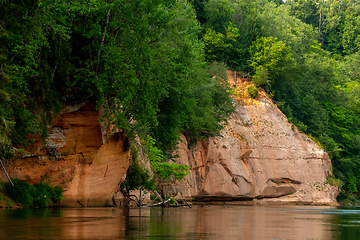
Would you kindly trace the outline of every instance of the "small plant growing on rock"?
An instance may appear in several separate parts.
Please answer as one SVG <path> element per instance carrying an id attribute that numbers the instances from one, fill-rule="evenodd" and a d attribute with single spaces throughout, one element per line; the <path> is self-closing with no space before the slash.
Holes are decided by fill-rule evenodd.
<path id="1" fill-rule="evenodd" d="M 148 157 L 150 161 L 150 164 L 151 168 L 155 175 L 163 181 L 171 181 L 176 180 L 181 181 L 189 172 L 190 167 L 184 164 L 180 164 L 170 163 L 165 161 L 164 158 L 163 152 L 155 146 L 155 141 L 149 134 L 144 142 L 144 145 L 148 151 Z"/>
<path id="2" fill-rule="evenodd" d="M 177 201 L 173 198 L 171 198 L 169 202 L 169 203 L 173 205 L 177 204 Z"/>
<path id="3" fill-rule="evenodd" d="M 327 183 L 332 186 L 336 186 L 340 187 L 344 184 L 341 182 L 342 181 L 332 176 L 327 176 L 326 180 L 326 184 Z"/>
<path id="4" fill-rule="evenodd" d="M 255 87 L 253 86 L 249 86 L 247 89 L 248 93 L 250 98 L 254 98 L 253 99 L 257 97 L 258 95 L 259 90 Z"/>

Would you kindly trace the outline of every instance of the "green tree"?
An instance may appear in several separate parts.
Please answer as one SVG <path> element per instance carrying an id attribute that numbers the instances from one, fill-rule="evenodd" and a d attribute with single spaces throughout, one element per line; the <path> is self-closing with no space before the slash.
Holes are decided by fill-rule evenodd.
<path id="1" fill-rule="evenodd" d="M 205 24 L 206 22 L 206 18 L 204 6 L 208 0 L 188 0 L 193 6 L 196 12 L 196 17 L 198 21 L 202 24 Z"/>
<path id="2" fill-rule="evenodd" d="M 210 0 L 204 5 L 206 17 L 206 26 L 211 29 L 212 29 L 217 32 L 225 34 L 224 27 L 227 26 L 231 22 L 232 16 L 234 12 L 232 1 L 220 0 Z"/>
<path id="3" fill-rule="evenodd" d="M 360 17 L 359 15 L 360 11 L 360 7 L 355 7 L 357 8 L 350 8 L 346 10 L 345 17 L 344 26 L 342 38 L 342 44 L 344 51 L 344 53 L 349 54 L 355 53 L 359 51 L 360 49 Z"/>
<path id="4" fill-rule="evenodd" d="M 46 5 L 40 6 L 39 1 L 1 1 L 0 6 L 1 10 L 0 19 L 1 23 L 0 34 L 0 59 L 2 96 L 0 100 L 1 116 L 3 124 L 3 137 L 2 146 L 14 146 L 25 145 L 30 142 L 29 134 L 39 133 L 39 123 L 49 123 L 53 112 L 58 112 L 61 104 L 58 93 L 67 86 L 67 82 L 71 68 L 65 56 L 68 52 L 66 41 L 69 37 L 67 29 L 62 24 L 63 17 L 55 14 L 53 10 Z M 13 147 L 8 147 L 0 153 L 7 158 L 9 151 Z M 43 135 L 48 133 L 44 126 Z"/>
<path id="5" fill-rule="evenodd" d="M 278 74 L 282 71 L 284 71 L 288 63 L 291 63 L 293 60 L 290 48 L 286 46 L 286 44 L 281 41 L 277 41 L 277 38 L 269 37 L 262 37 L 255 41 L 250 48 L 250 52 L 251 56 L 250 61 L 250 65 L 254 70 L 255 72 L 263 71 L 267 72 L 268 80 L 264 80 L 259 83 L 268 87 L 274 80 Z M 261 77 L 259 75 L 257 78 Z"/>
<path id="6" fill-rule="evenodd" d="M 290 6 L 290 14 L 301 20 L 303 22 L 312 25 L 316 30 L 319 26 L 319 16 L 318 5 L 319 3 L 313 0 L 289 0 L 291 1 L 286 1 L 286 4 Z"/>
<path id="7" fill-rule="evenodd" d="M 120 187 L 125 195 L 129 197 L 130 195 L 130 191 L 142 189 L 149 190 L 147 191 L 155 190 L 156 186 L 155 178 L 152 175 L 148 169 L 147 169 L 139 163 L 139 160 L 136 153 L 136 150 L 133 149 L 133 155 L 132 159 L 133 161 L 132 163 L 127 170 L 126 175 L 126 179 L 122 182 Z"/>
<path id="8" fill-rule="evenodd" d="M 164 159 L 164 156 L 162 151 L 155 146 L 155 141 L 152 137 L 148 135 L 146 139 L 144 141 L 144 145 L 147 150 L 148 156 L 150 163 L 151 168 L 155 175 L 163 181 L 173 181 L 177 180 L 179 181 L 190 172 L 187 171 L 191 168 L 190 167 L 184 164 L 180 164 L 170 163 Z"/>
<path id="9" fill-rule="evenodd" d="M 273 3 L 269 3 L 263 5 L 260 10 L 258 18 L 261 25 L 261 35 L 257 38 L 264 37 L 271 37 L 276 38 L 286 44 L 286 46 L 290 47 L 292 52 L 293 57 L 297 60 L 302 57 L 300 56 L 307 51 L 308 47 L 312 42 L 318 38 L 317 34 L 310 25 L 302 22 L 302 21 L 291 15 L 290 10 L 287 5 L 281 5 L 275 8 Z"/>
<path id="10" fill-rule="evenodd" d="M 237 51 L 236 47 L 232 44 L 236 43 L 236 38 L 239 37 L 238 29 L 231 22 L 226 28 L 226 34 L 219 33 L 211 29 L 207 29 L 206 33 L 203 38 L 205 46 L 205 50 L 207 57 L 210 62 L 215 61 L 226 61 L 229 56 L 229 52 Z"/>

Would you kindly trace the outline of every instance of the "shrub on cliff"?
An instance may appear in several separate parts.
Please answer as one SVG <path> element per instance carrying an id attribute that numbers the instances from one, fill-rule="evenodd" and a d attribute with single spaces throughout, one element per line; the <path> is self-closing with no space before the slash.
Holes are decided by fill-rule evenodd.
<path id="1" fill-rule="evenodd" d="M 164 156 L 162 151 L 155 146 L 155 141 L 152 137 L 148 135 L 144 142 L 145 147 L 148 151 L 148 157 L 150 161 L 150 165 L 152 170 L 157 177 L 162 181 L 175 181 L 173 180 L 181 181 L 183 177 L 190 173 L 187 171 L 191 168 L 184 164 L 176 164 L 173 162 L 167 162 Z"/>
<path id="2" fill-rule="evenodd" d="M 132 158 L 133 162 L 130 166 L 127 171 L 126 178 L 124 182 L 122 182 L 120 187 L 125 196 L 130 197 L 130 191 L 135 190 L 159 190 L 157 183 L 175 181 L 173 180 L 181 181 L 189 172 L 190 167 L 184 164 L 177 164 L 174 162 L 169 162 L 164 158 L 164 154 L 160 149 L 155 146 L 155 141 L 152 137 L 148 135 L 147 138 L 141 141 L 141 147 L 144 149 L 148 159 L 149 159 L 152 173 L 142 165 L 139 161 L 138 155 L 138 151 L 134 148 L 132 150 L 133 154 Z"/>
<path id="3" fill-rule="evenodd" d="M 255 87 L 253 86 L 249 86 L 247 89 L 247 91 L 249 95 L 250 98 L 256 98 L 258 95 L 259 90 Z"/>
<path id="4" fill-rule="evenodd" d="M 154 190 L 155 188 L 155 180 L 151 175 L 149 171 L 145 167 L 140 164 L 136 156 L 136 151 L 137 150 L 133 151 L 133 155 L 132 159 L 133 161 L 129 168 L 127 169 L 126 176 L 126 180 L 121 183 L 120 187 L 122 191 L 125 195 L 129 195 L 130 191 L 134 190 L 138 190 L 141 188 L 148 190 Z"/>

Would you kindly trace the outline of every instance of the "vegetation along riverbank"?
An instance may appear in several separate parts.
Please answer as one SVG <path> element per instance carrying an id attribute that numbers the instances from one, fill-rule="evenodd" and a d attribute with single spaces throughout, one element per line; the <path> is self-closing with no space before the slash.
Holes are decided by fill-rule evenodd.
<path id="1" fill-rule="evenodd" d="M 355 1 L 261 0 L 252 1 L 234 0 L 138 0 L 130 1 L 83 0 L 79 1 L 57 0 L 2 0 L 0 4 L 0 157 L 11 178 L 25 180 L 32 188 L 14 180 L 19 187 L 29 187 L 35 205 L 50 205 L 49 195 L 54 203 L 60 201 L 65 206 L 102 206 L 110 204 L 116 193 L 128 198 L 134 190 L 158 190 L 163 196 L 172 195 L 179 200 L 228 200 L 232 199 L 243 200 L 324 203 L 358 203 L 360 181 L 360 87 L 359 83 L 360 45 L 359 3 Z M 1 171 L 0 179 L 6 183 L 7 176 Z M 4 184 L 2 191 L 10 192 Z M 38 197 L 40 193 L 48 199 Z"/>

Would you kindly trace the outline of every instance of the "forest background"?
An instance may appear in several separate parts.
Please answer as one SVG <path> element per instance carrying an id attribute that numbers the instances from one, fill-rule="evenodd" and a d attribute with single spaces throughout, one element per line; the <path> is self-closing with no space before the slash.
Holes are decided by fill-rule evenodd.
<path id="1" fill-rule="evenodd" d="M 19 152 L 19 146 L 31 143 L 31 135 L 40 133 L 45 140 L 47 133 L 47 126 L 60 111 L 62 105 L 89 100 L 96 101 L 98 106 L 116 127 L 124 129 L 133 141 L 138 135 L 143 145 L 150 150 L 154 171 L 162 178 L 181 178 L 186 172 L 186 167 L 176 168 L 170 161 L 181 131 L 193 142 L 221 130 L 222 124 L 233 111 L 225 68 L 251 74 L 253 83 L 266 90 L 291 123 L 310 136 L 329 153 L 333 164 L 333 173 L 341 183 L 342 192 L 339 196 L 340 201 L 348 197 L 347 193 L 357 193 L 360 186 L 360 87 L 359 83 L 360 45 L 360 2 L 352 0 L 288 0 L 284 2 L 280 0 L 188 0 L 111 0 L 0 0 L 0 154 L 2 159 L 9 159 Z"/>

